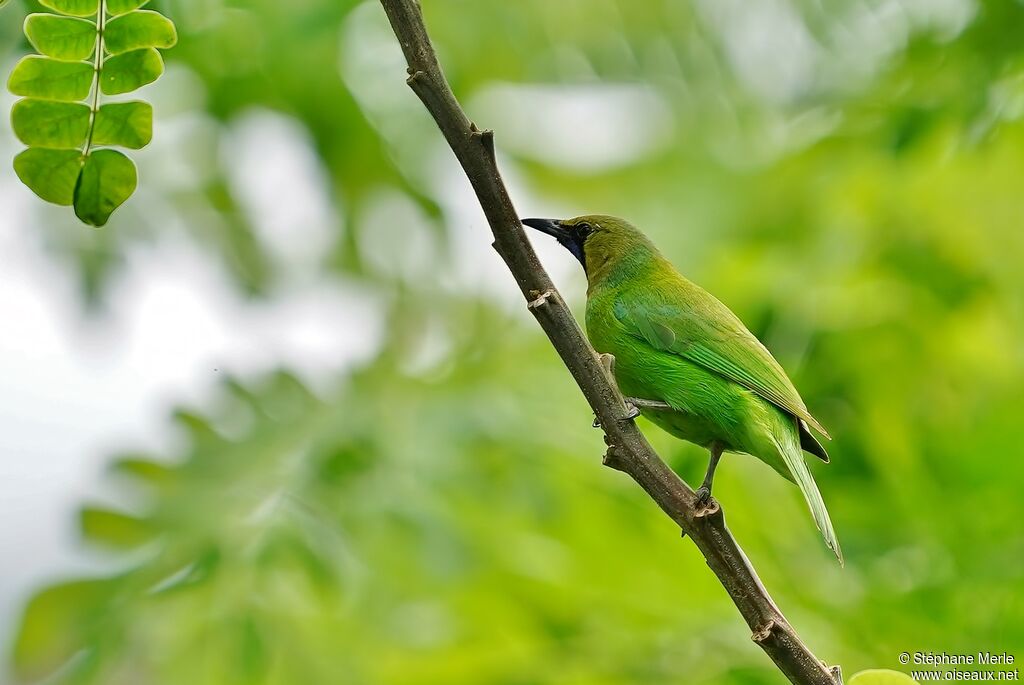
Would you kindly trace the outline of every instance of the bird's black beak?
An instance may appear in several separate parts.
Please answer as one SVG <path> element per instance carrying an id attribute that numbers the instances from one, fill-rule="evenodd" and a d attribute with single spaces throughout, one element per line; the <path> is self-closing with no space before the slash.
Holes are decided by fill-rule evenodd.
<path id="1" fill-rule="evenodd" d="M 561 226 L 561 222 L 557 220 L 537 218 L 529 218 L 521 220 L 523 224 L 559 239 L 560 241 L 566 238 L 568 232 Z"/>
<path id="2" fill-rule="evenodd" d="M 537 218 L 530 218 L 521 220 L 523 224 L 556 238 L 558 242 L 577 258 L 586 270 L 586 262 L 583 244 L 586 236 L 579 231 L 570 226 L 564 226 L 561 221 L 557 220 Z"/>

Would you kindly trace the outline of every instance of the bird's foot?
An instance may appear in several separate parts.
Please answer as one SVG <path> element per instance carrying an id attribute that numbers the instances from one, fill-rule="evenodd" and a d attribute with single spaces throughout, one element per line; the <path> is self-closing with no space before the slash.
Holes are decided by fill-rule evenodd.
<path id="1" fill-rule="evenodd" d="M 642 409 L 652 410 L 662 410 L 660 411 L 673 410 L 670 404 L 660 401 L 634 397 L 624 397 L 624 402 L 626 403 L 627 409 L 631 408 L 637 412 L 637 416 Z"/>
<path id="2" fill-rule="evenodd" d="M 639 408 L 626 399 L 624 403 L 626 411 L 625 421 L 631 421 L 640 416 L 641 412 Z M 595 414 L 592 424 L 592 428 L 601 428 L 601 423 L 595 412 Z"/>
<path id="3" fill-rule="evenodd" d="M 711 446 L 710 453 L 710 459 L 708 468 L 701 486 L 695 492 L 697 499 L 698 507 L 702 510 L 706 510 L 713 509 L 716 505 L 712 505 L 711 491 L 715 472 L 724 450 L 724 445 L 715 441 Z"/>
<path id="4" fill-rule="evenodd" d="M 606 353 L 599 354 L 599 360 L 602 367 L 610 379 L 614 379 L 615 359 L 614 355 Z"/>
<path id="5" fill-rule="evenodd" d="M 629 397 L 623 397 L 624 406 L 626 413 L 624 420 L 630 421 L 640 416 L 642 409 L 671 409 L 670 405 L 658 401 Z M 598 358 L 609 382 L 615 390 L 619 390 L 615 374 L 615 355 L 604 353 Z M 596 415 L 593 424 L 595 428 L 601 427 Z"/>
<path id="6" fill-rule="evenodd" d="M 712 497 L 710 487 L 702 486 L 696 490 L 696 500 L 694 508 L 694 517 L 697 519 L 702 519 L 719 511 L 719 503 Z"/>
<path id="7" fill-rule="evenodd" d="M 629 399 L 631 398 L 625 398 L 624 402 L 627 413 L 625 420 L 632 420 L 640 416 L 641 412 L 640 408 Z"/>

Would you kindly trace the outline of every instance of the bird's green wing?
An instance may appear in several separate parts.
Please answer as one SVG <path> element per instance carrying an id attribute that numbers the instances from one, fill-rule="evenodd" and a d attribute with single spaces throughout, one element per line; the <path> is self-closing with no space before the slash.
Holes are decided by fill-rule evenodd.
<path id="1" fill-rule="evenodd" d="M 770 353 L 727 307 L 708 293 L 687 281 L 678 292 L 662 292 L 659 297 L 646 293 L 647 297 L 633 298 L 624 295 L 617 298 L 614 307 L 615 316 L 629 332 L 657 349 L 671 352 L 735 382 L 809 424 L 824 435 L 830 437 L 824 427 L 812 416 L 784 371 Z"/>

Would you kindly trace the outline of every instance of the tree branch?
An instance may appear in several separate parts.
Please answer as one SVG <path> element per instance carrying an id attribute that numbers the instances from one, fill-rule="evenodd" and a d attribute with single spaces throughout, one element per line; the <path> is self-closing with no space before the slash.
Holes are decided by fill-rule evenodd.
<path id="1" fill-rule="evenodd" d="M 614 380 L 584 336 L 577 323 L 533 251 L 499 173 L 495 159 L 492 131 L 480 131 L 466 116 L 448 85 L 433 49 L 416 0 L 381 0 L 408 63 L 408 83 L 433 117 L 464 170 L 476 194 L 494 235 L 494 247 L 508 266 L 533 313 L 587 399 L 603 429 L 608 448 L 604 464 L 629 474 L 682 530 L 691 537 L 750 627 L 753 641 L 764 650 L 791 682 L 797 685 L 842 685 L 838 667 L 828 668 L 804 644 L 771 599 L 740 547 L 727 529 L 721 508 L 713 501 L 701 507 L 693 490 L 659 458 L 636 426 Z"/>

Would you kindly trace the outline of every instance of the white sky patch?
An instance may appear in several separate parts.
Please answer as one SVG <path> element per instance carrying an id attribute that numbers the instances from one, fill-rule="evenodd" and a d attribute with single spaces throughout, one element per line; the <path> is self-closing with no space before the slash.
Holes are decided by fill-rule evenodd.
<path id="1" fill-rule="evenodd" d="M 923 31 L 935 32 L 941 39 L 952 39 L 967 26 L 977 11 L 976 0 L 886 0 L 849 2 L 841 9 L 830 10 L 821 43 L 810 31 L 794 4 L 786 0 L 697 0 L 695 5 L 709 27 L 717 34 L 734 73 L 747 90 L 769 104 L 784 105 L 793 103 L 812 91 L 853 91 L 865 86 L 891 56 L 904 48 L 912 34 Z"/>
<path id="2" fill-rule="evenodd" d="M 473 116 L 501 133 L 499 145 L 508 151 L 558 167 L 581 171 L 598 172 L 635 163 L 652 155 L 671 143 L 674 132 L 674 119 L 670 105 L 656 89 L 643 84 L 615 84 L 546 85 L 538 84 L 499 84 L 487 87 L 470 99 L 467 109 Z"/>
<path id="3" fill-rule="evenodd" d="M 421 279 L 432 280 L 440 264 L 439 250 L 437 245 L 438 229 L 432 227 L 420 208 L 405 194 L 392 189 L 383 189 L 370 199 L 360 220 L 365 226 L 360 235 L 359 249 L 363 258 L 378 273 L 401 278 L 413 283 Z"/>
<path id="4" fill-rule="evenodd" d="M 222 152 L 232 189 L 260 240 L 288 272 L 302 272 L 315 267 L 329 250 L 335 238 L 339 219 L 333 203 L 331 183 L 316 154 L 307 131 L 294 119 L 265 110 L 252 110 L 232 123 Z"/>
<path id="5" fill-rule="evenodd" d="M 974 0 L 883 0 L 875 3 L 862 2 L 854 4 L 837 20 L 829 38 L 839 61 L 831 69 L 855 75 L 858 79 L 854 85 L 860 85 L 874 74 L 887 59 L 904 48 L 913 33 L 921 31 L 931 31 L 943 39 L 951 39 L 961 32 L 970 22 L 977 10 Z"/>
<path id="6" fill-rule="evenodd" d="M 812 85 L 818 48 L 802 19 L 793 6 L 784 0 L 700 0 L 695 4 L 701 13 L 721 37 L 729 62 L 740 81 L 751 91 L 767 102 L 784 103 L 797 98 Z"/>
<path id="7" fill-rule="evenodd" d="M 230 372 L 245 378 L 282 366 L 295 371 L 314 387 L 354 361 L 367 359 L 376 349 L 381 335 L 380 304 L 368 291 L 333 281 L 318 281 L 315 286 L 286 288 L 267 301 L 244 301 L 216 262 L 190 244 L 175 245 L 164 242 L 156 250 L 130 255 L 128 276 L 111 302 L 115 320 L 125 322 L 116 336 L 125 342 L 117 360 L 135 373 L 165 378 L 169 381 L 207 376 L 207 381 L 216 381 L 216 374 Z M 160 369 L 153 369 L 154 356 L 160 358 Z"/>
<path id="8" fill-rule="evenodd" d="M 349 13 L 344 22 L 340 38 L 339 53 L 339 69 L 348 87 L 361 105 L 375 111 L 423 109 L 417 99 L 401 80 L 407 69 L 405 58 L 385 15 L 376 3 L 365 2 Z"/>

